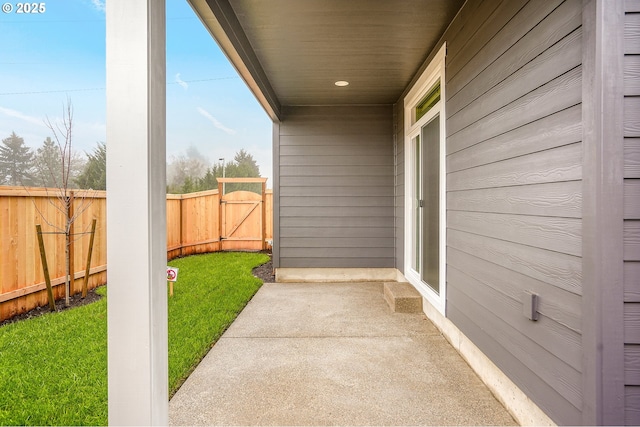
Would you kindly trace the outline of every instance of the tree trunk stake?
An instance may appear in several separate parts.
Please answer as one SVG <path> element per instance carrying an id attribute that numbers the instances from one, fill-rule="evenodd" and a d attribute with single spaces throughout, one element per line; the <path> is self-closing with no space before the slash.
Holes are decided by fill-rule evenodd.
<path id="1" fill-rule="evenodd" d="M 48 296 L 49 304 L 51 311 L 55 311 L 56 309 L 49 272 L 46 258 L 46 254 L 42 234 L 41 225 L 37 223 L 36 227 L 38 240 L 43 270 Z"/>
<path id="2" fill-rule="evenodd" d="M 91 262 L 93 246 L 94 246 L 94 241 L 96 225 L 96 221 L 95 217 L 92 222 L 92 225 L 89 246 L 85 273 L 82 294 L 82 298 L 86 297 L 88 289 L 88 281 L 89 279 Z"/>

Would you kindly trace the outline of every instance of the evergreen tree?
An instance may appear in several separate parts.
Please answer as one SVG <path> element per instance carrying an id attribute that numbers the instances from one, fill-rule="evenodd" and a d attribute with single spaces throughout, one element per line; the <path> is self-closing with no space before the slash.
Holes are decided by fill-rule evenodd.
<path id="1" fill-rule="evenodd" d="M 234 162 L 229 163 L 226 168 L 226 177 L 260 177 L 259 167 L 257 163 L 249 153 L 242 148 L 234 157 Z"/>
<path id="2" fill-rule="evenodd" d="M 199 189 L 191 176 L 187 176 L 184 181 L 181 188 L 181 194 L 185 194 L 194 192 L 199 191 Z"/>
<path id="3" fill-rule="evenodd" d="M 84 159 L 75 151 L 63 158 L 64 150 L 51 137 L 47 137 L 42 146 L 37 149 L 34 158 L 34 180 L 36 185 L 52 188 L 73 188 L 77 187 L 74 182 L 78 176 L 84 169 Z M 67 184 L 65 187 L 65 178 L 68 178 Z"/>
<path id="4" fill-rule="evenodd" d="M 197 184 L 198 190 L 196 191 L 202 191 L 214 189 L 218 189 L 218 184 L 216 176 L 216 168 L 215 166 L 211 168 L 208 168 L 205 174 L 202 178 L 198 180 L 198 186 Z"/>
<path id="5" fill-rule="evenodd" d="M 167 165 L 167 192 L 175 194 L 209 190 L 218 188 L 218 178 L 225 176 L 229 178 L 260 177 L 260 172 L 256 161 L 246 150 L 242 149 L 236 153 L 234 160 L 224 165 L 224 170 L 222 163 L 214 164 L 210 167 L 206 168 L 204 156 L 200 155 L 195 148 L 191 147 L 187 151 L 187 155 L 175 156 Z M 261 184 L 245 183 L 235 183 L 226 185 L 226 193 L 242 190 L 261 193 Z"/>
<path id="6" fill-rule="evenodd" d="M 228 163 L 225 167 L 225 173 L 226 177 L 231 178 L 260 177 L 260 172 L 257 163 L 249 153 L 242 148 L 235 156 L 233 162 Z M 250 191 L 258 193 L 261 193 L 261 184 L 245 183 L 228 183 L 226 190 L 227 193 L 234 191 Z"/>
<path id="7" fill-rule="evenodd" d="M 24 140 L 13 132 L 10 136 L 2 140 L 0 147 L 0 184 L 4 184 L 16 186 L 19 185 L 33 185 L 33 153 L 31 149 L 24 144 Z"/>
<path id="8" fill-rule="evenodd" d="M 57 187 L 62 186 L 63 180 L 63 170 L 60 152 L 55 142 L 49 137 L 47 137 L 42 146 L 37 149 L 34 157 L 35 171 L 35 180 L 37 185 L 41 185 L 44 187 Z"/>
<path id="9" fill-rule="evenodd" d="M 100 141 L 93 153 L 86 153 L 88 160 L 83 171 L 75 180 L 79 187 L 85 189 L 102 190 L 106 190 L 106 145 Z"/>

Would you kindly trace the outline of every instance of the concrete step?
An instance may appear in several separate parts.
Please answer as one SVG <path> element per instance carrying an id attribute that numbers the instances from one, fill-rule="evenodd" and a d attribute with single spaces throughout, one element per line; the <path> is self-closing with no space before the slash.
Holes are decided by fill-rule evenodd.
<path id="1" fill-rule="evenodd" d="M 422 313 L 422 298 L 418 291 L 413 286 L 407 282 L 384 282 L 384 297 L 393 312 L 400 313 Z"/>

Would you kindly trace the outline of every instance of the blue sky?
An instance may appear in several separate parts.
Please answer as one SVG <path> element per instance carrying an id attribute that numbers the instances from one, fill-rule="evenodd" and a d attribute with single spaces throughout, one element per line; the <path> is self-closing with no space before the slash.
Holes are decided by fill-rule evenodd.
<path id="1" fill-rule="evenodd" d="M 104 0 L 50 0 L 45 2 L 46 11 L 41 14 L 17 14 L 15 8 L 18 2 L 8 2 L 15 7 L 11 13 L 0 12 L 0 138 L 4 139 L 14 131 L 31 147 L 38 148 L 51 132 L 43 123 L 47 116 L 53 122 L 62 117 L 63 104 L 70 98 L 74 111 L 74 129 L 73 146 L 75 150 L 92 152 L 98 141 L 106 141 L 105 120 L 105 25 Z M 271 121 L 237 74 L 185 0 L 167 0 L 167 156 L 169 161 L 193 146 L 212 163 L 223 157 L 230 161 L 236 152 L 243 148 L 253 155 L 260 167 L 260 172 L 272 182 Z"/>

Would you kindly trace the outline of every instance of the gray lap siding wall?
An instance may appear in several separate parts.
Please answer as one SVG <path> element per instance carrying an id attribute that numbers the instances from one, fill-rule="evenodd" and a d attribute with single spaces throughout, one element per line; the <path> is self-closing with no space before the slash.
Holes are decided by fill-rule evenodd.
<path id="1" fill-rule="evenodd" d="M 279 220 L 277 225 L 279 234 L 278 267 L 299 267 L 356 268 L 395 267 L 394 250 L 395 246 L 393 113 L 392 106 L 333 107 L 286 107 L 283 111 L 283 119 L 279 125 L 277 171 L 279 182 Z"/>

